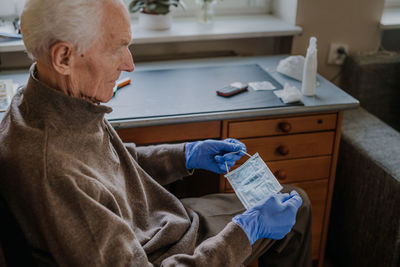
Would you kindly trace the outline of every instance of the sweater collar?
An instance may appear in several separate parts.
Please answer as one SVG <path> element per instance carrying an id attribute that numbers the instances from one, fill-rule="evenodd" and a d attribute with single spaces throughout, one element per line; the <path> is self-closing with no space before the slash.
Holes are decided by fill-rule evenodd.
<path id="1" fill-rule="evenodd" d="M 42 119 L 47 119 L 54 123 L 61 122 L 64 126 L 67 122 L 71 126 L 77 125 L 78 126 L 95 123 L 103 120 L 105 113 L 110 113 L 112 108 L 102 105 L 95 104 L 89 101 L 69 96 L 57 90 L 50 87 L 38 80 L 37 76 L 36 63 L 33 63 L 30 69 L 30 76 L 26 87 L 23 93 L 24 95 L 24 106 L 30 113 L 32 112 L 37 115 Z"/>

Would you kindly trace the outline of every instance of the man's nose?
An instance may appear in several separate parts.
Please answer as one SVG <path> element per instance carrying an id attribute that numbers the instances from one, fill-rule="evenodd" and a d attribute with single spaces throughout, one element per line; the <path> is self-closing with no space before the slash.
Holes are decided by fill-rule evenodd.
<path id="1" fill-rule="evenodd" d="M 132 72 L 134 69 L 134 64 L 132 55 L 128 49 L 126 54 L 124 55 L 123 60 L 123 61 L 120 67 L 121 71 L 123 71 Z"/>

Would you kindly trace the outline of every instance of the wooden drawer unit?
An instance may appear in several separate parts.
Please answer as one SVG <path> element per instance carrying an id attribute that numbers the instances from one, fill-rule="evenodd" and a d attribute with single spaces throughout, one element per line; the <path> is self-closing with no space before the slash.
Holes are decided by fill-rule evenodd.
<path id="1" fill-rule="evenodd" d="M 237 138 L 246 145 L 248 153 L 252 155 L 257 151 L 281 183 L 293 184 L 305 190 L 309 197 L 313 208 L 312 227 L 312 254 L 314 260 L 319 260 L 318 265 L 322 267 L 330 208 L 337 158 L 342 112 L 321 114 L 290 116 L 242 120 L 223 121 L 222 138 Z M 229 183 L 222 175 L 220 181 L 220 192 L 234 192 Z M 240 166 L 249 157 L 243 157 L 233 168 Z"/>

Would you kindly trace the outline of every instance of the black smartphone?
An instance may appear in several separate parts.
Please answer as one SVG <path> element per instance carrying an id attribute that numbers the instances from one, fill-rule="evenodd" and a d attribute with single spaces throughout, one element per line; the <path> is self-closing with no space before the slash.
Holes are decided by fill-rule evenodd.
<path id="1" fill-rule="evenodd" d="M 246 84 L 245 86 L 238 88 L 239 87 L 227 86 L 217 90 L 217 94 L 224 97 L 229 97 L 238 94 L 247 90 L 248 86 Z"/>

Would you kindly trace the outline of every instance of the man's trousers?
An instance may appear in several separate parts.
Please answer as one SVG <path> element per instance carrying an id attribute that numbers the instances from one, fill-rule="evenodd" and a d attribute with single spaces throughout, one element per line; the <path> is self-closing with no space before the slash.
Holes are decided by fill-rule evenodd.
<path id="1" fill-rule="evenodd" d="M 296 190 L 302 198 L 303 202 L 297 213 L 296 222 L 291 231 L 282 240 L 262 239 L 255 242 L 252 247 L 252 253 L 243 264 L 246 265 L 251 263 L 258 258 L 260 267 L 265 266 L 275 266 L 284 267 L 288 266 L 305 267 L 310 267 L 312 263 L 311 236 L 311 224 L 312 218 L 311 205 L 309 199 L 304 191 L 300 188 L 288 185 L 283 185 L 283 190 L 280 192 L 289 192 L 292 190 Z M 237 214 L 243 213 L 245 209 L 235 194 L 212 194 L 199 198 L 191 198 L 181 199 L 182 203 L 187 207 L 193 210 L 199 215 L 200 221 L 199 237 L 198 244 L 206 239 L 215 235 L 221 231 L 232 219 Z"/>

